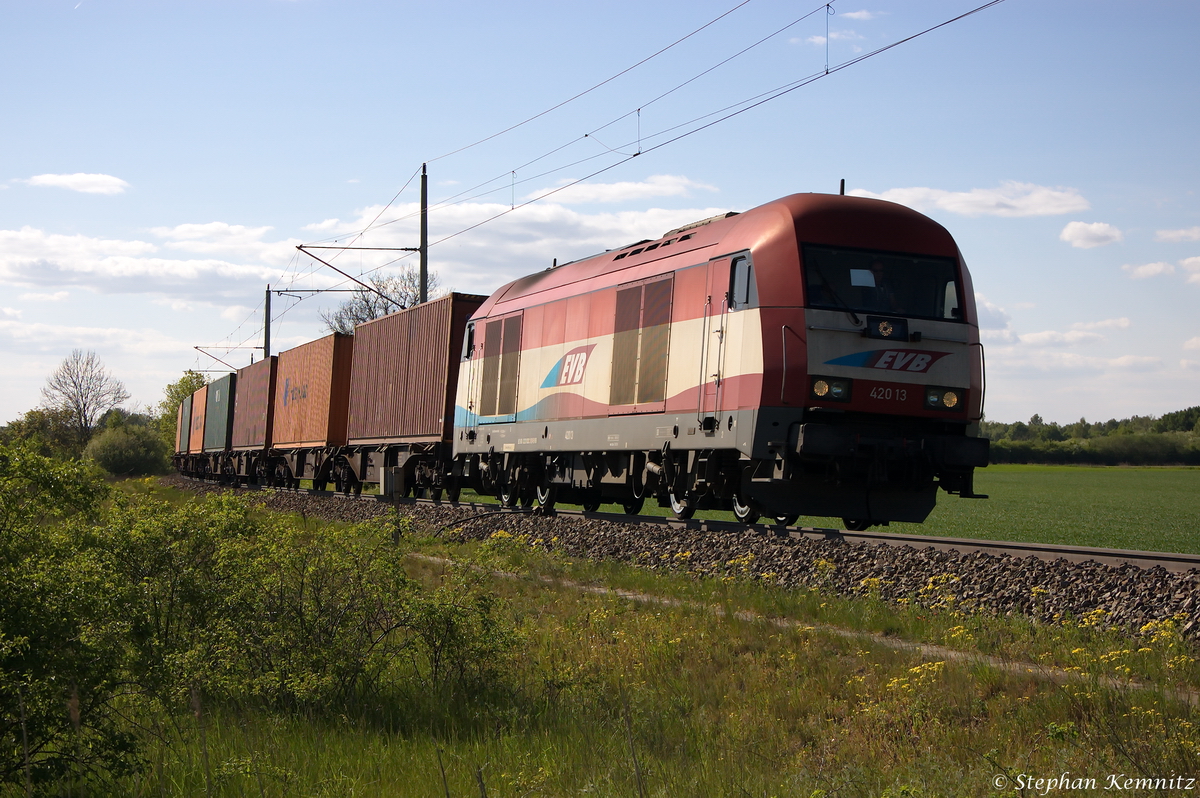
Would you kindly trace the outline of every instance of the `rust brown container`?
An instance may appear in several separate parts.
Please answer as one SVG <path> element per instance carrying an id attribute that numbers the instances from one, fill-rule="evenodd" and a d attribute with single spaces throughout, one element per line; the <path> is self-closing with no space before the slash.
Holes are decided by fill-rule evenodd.
<path id="1" fill-rule="evenodd" d="M 272 448 L 283 449 L 341 446 L 346 443 L 347 415 L 354 342 L 353 337 L 336 333 L 281 353 L 277 361 L 272 428 Z"/>
<path id="2" fill-rule="evenodd" d="M 350 443 L 360 445 L 393 441 L 424 442 L 448 440 L 452 437 L 454 404 L 457 382 L 459 356 L 467 320 L 487 297 L 453 293 L 444 297 L 357 326 L 355 332 L 355 357 L 351 383 L 348 437 Z"/>
<path id="3" fill-rule="evenodd" d="M 234 416 L 231 445 L 234 450 L 256 450 L 271 446 L 271 425 L 274 406 L 277 358 L 273 356 L 238 370 L 234 403 Z"/>
<path id="4" fill-rule="evenodd" d="M 188 453 L 190 436 L 192 396 L 188 396 L 180 404 L 177 416 L 177 425 L 176 448 L 176 453 Z"/>
<path id="5" fill-rule="evenodd" d="M 203 451 L 207 397 L 207 385 L 194 392 L 192 396 L 191 419 L 190 423 L 189 444 L 188 450 L 192 453 L 198 453 Z"/>

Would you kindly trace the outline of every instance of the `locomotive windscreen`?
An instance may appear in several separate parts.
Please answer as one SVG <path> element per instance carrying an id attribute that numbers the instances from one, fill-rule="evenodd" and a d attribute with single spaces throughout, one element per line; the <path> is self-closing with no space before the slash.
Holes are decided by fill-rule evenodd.
<path id="1" fill-rule="evenodd" d="M 962 320 L 956 264 L 952 259 L 810 245 L 803 246 L 803 266 L 808 307 L 869 313 L 874 312 L 888 313 L 910 317 L 950 320 Z"/>

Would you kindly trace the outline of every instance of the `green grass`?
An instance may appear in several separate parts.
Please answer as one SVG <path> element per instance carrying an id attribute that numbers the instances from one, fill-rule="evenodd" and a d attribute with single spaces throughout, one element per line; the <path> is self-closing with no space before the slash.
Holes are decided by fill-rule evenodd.
<path id="1" fill-rule="evenodd" d="M 1200 554 L 1200 468 L 1174 467 L 1116 467 L 995 465 L 976 471 L 975 491 L 989 495 L 989 499 L 967 500 L 939 491 L 936 508 L 924 524 L 895 523 L 883 530 L 900 533 Z M 798 525 L 823 528 L 843 528 L 841 518 L 800 517 Z M 649 516 L 669 516 L 671 511 L 648 500 L 641 514 Z M 699 511 L 695 518 L 733 521 L 732 512 Z M 603 505 L 602 511 L 621 512 L 619 505 Z M 491 497 L 471 496 L 469 500 L 494 501 Z"/>
<path id="2" fill-rule="evenodd" d="M 452 708 L 414 694 L 402 702 L 312 717 L 213 707 L 200 726 L 191 715 L 180 718 L 169 743 L 150 753 L 151 771 L 134 794 L 215 795 L 480 796 L 480 779 L 492 798 L 580 795 L 627 796 L 992 796 L 995 774 L 1122 773 L 1192 773 L 1200 763 L 1200 727 L 1194 712 L 1157 690 L 1112 689 L 1100 679 L 1125 676 L 1137 656 L 1165 661 L 1189 649 L 1174 635 L 1141 643 L 1098 628 L 1037 626 L 1016 619 L 967 617 L 955 611 L 886 606 L 870 598 L 837 598 L 809 590 L 783 591 L 753 579 L 697 580 L 682 572 L 653 572 L 620 564 L 571 561 L 510 538 L 458 547 L 431 540 L 416 543 L 418 551 L 454 555 L 527 575 L 492 580 L 520 632 L 520 646 L 489 697 Z M 1058 685 L 1034 672 L 899 650 L 873 634 L 881 630 L 966 651 L 1015 651 L 1038 663 L 1075 658 L 1085 672 L 1078 680 Z M 637 587 L 678 603 L 641 603 L 544 581 L 543 575 Z M 795 622 L 784 626 L 730 616 L 749 607 Z M 439 567 L 414 560 L 413 577 L 436 582 Z M 1169 687 L 1181 675 L 1163 667 L 1154 682 Z M 862 636 L 825 629 L 833 621 Z M 1184 684 L 1196 681 L 1191 663 Z"/>
<path id="3" fill-rule="evenodd" d="M 967 500 L 941 493 L 936 508 L 924 525 L 894 524 L 888 529 L 921 534 L 1200 554 L 1200 469 L 1006 465 L 996 465 L 976 471 L 976 491 L 991 496 L 985 500 Z"/>

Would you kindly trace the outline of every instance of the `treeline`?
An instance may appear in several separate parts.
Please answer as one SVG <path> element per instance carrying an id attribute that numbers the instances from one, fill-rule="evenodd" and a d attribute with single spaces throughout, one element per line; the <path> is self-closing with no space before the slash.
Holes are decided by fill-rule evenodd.
<path id="1" fill-rule="evenodd" d="M 1200 405 L 1158 416 L 1136 416 L 1119 420 L 1113 419 L 1103 422 L 1088 422 L 1085 417 L 1072 424 L 1047 423 L 1037 413 L 1027 422 L 1004 423 L 985 421 L 981 424 L 981 434 L 991 440 L 991 463 L 1122 465 L 1200 465 Z"/>
<path id="2" fill-rule="evenodd" d="M 165 388 L 163 401 L 146 413 L 120 406 L 130 398 L 122 383 L 109 374 L 94 353 L 75 350 L 48 378 L 42 393 L 42 404 L 0 427 L 0 445 L 28 447 L 40 455 L 61 460 L 89 460 L 115 476 L 131 476 L 161 474 L 169 470 L 171 454 L 174 450 L 178 405 L 206 383 L 204 375 L 189 370 L 178 380 Z"/>

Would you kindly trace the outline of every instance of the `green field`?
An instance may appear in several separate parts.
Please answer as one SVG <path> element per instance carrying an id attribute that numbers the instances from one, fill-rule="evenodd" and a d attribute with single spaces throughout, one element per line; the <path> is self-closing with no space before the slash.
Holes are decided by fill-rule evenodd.
<path id="1" fill-rule="evenodd" d="M 975 490 L 991 497 L 985 500 L 966 500 L 939 491 L 935 510 L 924 524 L 896 523 L 885 529 L 900 533 L 1200 554 L 1200 467 L 1120 467 L 995 465 L 976 471 Z M 801 517 L 798 525 L 841 529 L 842 519 Z M 734 520 L 730 512 L 699 512 L 695 517 L 705 519 Z M 646 503 L 644 515 L 670 515 L 670 510 Z M 620 512 L 618 505 L 605 505 L 602 510 Z"/>
<path id="2" fill-rule="evenodd" d="M 1200 554 L 1200 468 L 1143 468 L 1058 466 L 994 465 L 976 472 L 976 491 L 991 496 L 985 500 L 966 500 L 940 493 L 937 507 L 924 525 L 896 524 L 892 530 L 923 534 Z"/>

